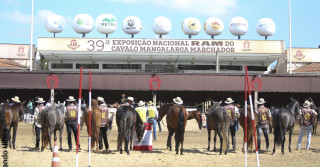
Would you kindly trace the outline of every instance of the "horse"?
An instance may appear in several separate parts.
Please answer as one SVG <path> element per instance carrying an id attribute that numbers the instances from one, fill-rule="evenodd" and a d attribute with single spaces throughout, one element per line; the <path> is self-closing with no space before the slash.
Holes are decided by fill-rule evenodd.
<path id="1" fill-rule="evenodd" d="M 1 105 L 1 108 L 0 113 L 1 111 L 0 128 L 3 131 L 1 131 L 0 136 L 2 139 L 2 132 L 4 132 L 4 129 L 6 129 L 7 134 L 5 134 L 7 138 L 7 142 L 9 143 L 9 147 L 15 149 L 15 144 L 16 138 L 19 119 L 20 121 L 23 114 L 23 106 L 25 102 L 25 101 L 21 103 L 15 103 L 11 106 L 7 104 Z M 11 142 L 11 137 L 10 132 L 11 132 L 11 128 L 13 128 L 12 140 Z"/>
<path id="2" fill-rule="evenodd" d="M 172 138 L 172 136 L 175 132 L 175 140 L 176 142 L 175 149 L 177 155 L 179 152 L 179 146 L 181 143 L 180 154 L 183 155 L 183 150 L 184 134 L 187 121 L 187 113 L 185 108 L 181 105 L 173 105 L 169 110 L 169 111 L 166 118 L 168 131 L 169 131 L 167 142 L 167 149 L 170 149 L 170 152 L 172 149 L 171 140 Z"/>
<path id="3" fill-rule="evenodd" d="M 187 120 L 195 119 L 197 121 L 199 128 L 200 132 L 202 129 L 202 123 L 201 112 L 199 110 L 195 110 L 193 111 L 187 111 Z M 164 116 L 169 112 L 169 109 L 174 105 L 170 103 L 166 104 L 161 105 L 161 106 L 159 110 L 159 116 L 158 121 L 161 121 Z"/>
<path id="4" fill-rule="evenodd" d="M 222 154 L 222 150 L 224 150 L 224 154 L 227 154 L 227 148 L 228 132 L 230 124 L 230 117 L 228 112 L 222 107 L 220 105 L 221 102 L 217 102 L 213 101 L 213 106 L 208 107 L 207 121 L 208 141 L 208 147 L 207 149 L 209 152 L 210 148 L 211 134 L 211 130 L 213 130 L 215 131 L 214 140 L 214 151 L 216 151 L 216 136 L 218 133 L 220 140 L 220 154 Z"/>
<path id="5" fill-rule="evenodd" d="M 144 124 L 139 115 L 131 106 L 119 106 L 116 113 L 116 122 L 118 129 L 117 147 L 117 151 L 120 151 L 120 155 L 123 152 L 122 147 L 123 142 L 125 142 L 124 148 L 128 155 L 129 155 L 129 148 L 128 150 L 129 139 L 130 137 L 130 150 L 132 150 L 132 136 L 134 128 L 136 132 L 138 141 L 140 142 L 143 137 L 144 132 L 145 128 Z"/>
<path id="6" fill-rule="evenodd" d="M 62 150 L 62 136 L 64 128 L 65 118 L 64 116 L 65 112 L 65 106 L 62 102 L 61 104 L 57 104 L 54 108 L 53 106 L 47 107 L 41 112 L 41 120 L 42 142 L 41 151 L 43 151 L 47 146 L 49 141 L 50 147 L 51 152 L 52 151 L 51 136 L 53 132 L 54 134 L 54 141 L 56 141 L 57 140 L 56 131 L 59 130 L 60 150 L 61 152 Z"/>
<path id="7" fill-rule="evenodd" d="M 253 125 L 252 118 L 250 111 L 250 106 L 248 106 L 247 109 L 248 114 L 247 115 L 247 147 L 247 151 L 249 147 L 251 151 L 253 154 L 253 136 L 255 132 L 254 131 L 254 126 L 256 126 L 257 125 Z M 239 119 L 240 123 L 241 128 L 242 127 L 244 132 L 243 143 L 242 151 L 244 151 L 245 135 L 245 109 L 243 106 L 242 112 L 241 110 Z M 254 113 L 254 119 L 257 120 L 258 118 L 256 112 L 252 112 Z"/>
<path id="8" fill-rule="evenodd" d="M 92 98 L 91 115 L 91 148 L 94 148 L 95 144 L 96 146 L 96 152 L 99 153 L 99 137 L 101 121 L 102 117 L 101 116 L 101 111 L 98 106 L 97 100 L 93 99 Z M 84 111 L 83 120 L 85 121 L 82 121 L 86 124 L 87 128 L 87 132 L 89 135 L 89 106 L 86 111 L 85 113 Z"/>
<path id="9" fill-rule="evenodd" d="M 275 146 L 281 144 L 281 148 L 282 154 L 284 154 L 284 150 L 285 136 L 286 132 L 289 131 L 289 146 L 288 148 L 290 153 L 291 151 L 291 138 L 294 128 L 295 121 L 294 114 L 299 112 L 299 102 L 292 98 L 291 97 L 291 102 L 286 108 L 282 108 L 275 110 L 274 115 L 274 119 L 272 119 L 273 123 L 274 133 L 274 142 L 273 155 L 275 152 Z"/>

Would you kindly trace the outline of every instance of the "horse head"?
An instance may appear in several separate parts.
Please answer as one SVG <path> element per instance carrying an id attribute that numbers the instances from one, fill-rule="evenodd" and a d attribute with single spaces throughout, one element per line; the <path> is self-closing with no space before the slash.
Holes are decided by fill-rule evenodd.
<path id="1" fill-rule="evenodd" d="M 223 102 L 222 101 L 218 102 L 212 101 L 213 105 L 213 107 L 212 105 L 213 109 L 215 109 L 221 107 L 221 105 L 219 105 Z"/>
<path id="2" fill-rule="evenodd" d="M 290 112 L 291 111 L 292 114 L 297 113 L 298 115 L 300 107 L 300 106 L 299 102 L 291 97 L 291 103 L 287 106 L 287 110 L 288 108 Z"/>
<path id="3" fill-rule="evenodd" d="M 317 107 L 314 102 L 312 98 L 310 97 L 305 100 L 307 100 L 311 102 L 311 104 L 310 108 L 317 110 Z"/>

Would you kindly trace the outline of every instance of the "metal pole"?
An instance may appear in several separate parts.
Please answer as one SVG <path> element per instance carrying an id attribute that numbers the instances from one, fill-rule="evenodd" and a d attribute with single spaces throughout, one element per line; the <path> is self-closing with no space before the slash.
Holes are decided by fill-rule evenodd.
<path id="1" fill-rule="evenodd" d="M 253 111 L 253 107 L 254 107 L 252 102 L 252 98 L 249 84 L 249 80 L 247 66 L 245 66 L 246 70 L 247 85 L 249 94 L 249 99 L 250 103 L 251 115 L 253 126 L 253 130 L 254 138 L 256 149 L 256 154 L 257 166 L 260 167 L 259 158 L 258 148 L 257 145 L 256 132 L 255 123 L 255 119 Z"/>
<path id="2" fill-rule="evenodd" d="M 76 138 L 77 143 L 75 144 L 77 144 L 76 157 L 76 167 L 78 167 L 78 163 L 79 155 L 78 157 L 79 147 L 79 141 L 80 125 L 80 121 L 81 105 L 81 99 L 82 83 L 82 66 L 80 69 L 80 77 L 79 92 L 78 107 L 78 111 L 77 126 L 77 140 Z"/>
<path id="3" fill-rule="evenodd" d="M 91 95 L 91 70 L 89 70 L 89 133 L 88 144 L 88 148 L 89 154 L 88 161 L 89 167 L 91 166 L 91 109 L 92 111 L 91 106 L 91 98 L 92 100 Z"/>
<path id="4" fill-rule="evenodd" d="M 291 0 L 289 0 L 289 74 L 292 74 L 292 70 L 291 66 L 292 60 L 291 61 L 292 53 L 292 46 L 291 31 Z"/>
<path id="5" fill-rule="evenodd" d="M 54 106 L 54 89 L 51 89 L 51 96 L 50 94 L 51 105 Z"/>
<path id="6" fill-rule="evenodd" d="M 31 19 L 31 26 L 30 41 L 30 47 L 29 52 L 30 50 L 29 54 L 30 58 L 30 63 L 29 61 L 30 65 L 30 71 L 32 71 L 32 67 L 33 61 L 32 62 L 33 54 L 33 15 L 34 5 L 34 1 L 32 0 L 32 8 L 31 12 L 32 10 Z"/>

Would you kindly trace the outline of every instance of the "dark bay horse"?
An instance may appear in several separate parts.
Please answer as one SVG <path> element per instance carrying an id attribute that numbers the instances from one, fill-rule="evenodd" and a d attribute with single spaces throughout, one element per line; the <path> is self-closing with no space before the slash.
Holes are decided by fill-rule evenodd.
<path id="1" fill-rule="evenodd" d="M 91 148 L 94 148 L 95 144 L 96 146 L 96 152 L 99 153 L 99 138 L 100 128 L 102 116 L 101 111 L 98 106 L 97 100 L 93 99 L 92 98 L 91 115 Z M 82 121 L 86 124 L 87 128 L 87 132 L 89 135 L 89 106 L 83 116 L 84 121 Z"/>
<path id="2" fill-rule="evenodd" d="M 312 135 L 316 135 L 317 125 L 319 113 L 317 106 L 315 105 L 312 98 L 311 97 L 306 100 L 308 100 L 312 103 L 311 104 L 310 108 L 315 110 L 318 114 L 318 116 L 314 116 L 312 120 L 313 120 L 313 126 Z"/>
<path id="3" fill-rule="evenodd" d="M 56 107 L 50 106 L 52 107 L 46 107 L 41 113 L 41 120 L 42 142 L 41 151 L 43 151 L 47 146 L 49 142 L 50 146 L 50 150 L 52 151 L 52 147 L 51 138 L 52 133 L 54 133 L 54 141 L 58 140 L 57 139 L 56 135 L 56 131 L 59 130 L 60 150 L 61 152 L 62 148 L 62 136 L 64 128 L 65 119 L 64 117 L 65 111 L 65 107 L 63 103 L 60 104 L 59 103 Z"/>
<path id="4" fill-rule="evenodd" d="M 169 148 L 171 152 L 172 148 L 171 142 L 172 136 L 175 132 L 175 140 L 176 141 L 175 150 L 177 155 L 179 152 L 179 147 L 181 143 L 181 145 L 180 154 L 183 155 L 183 150 L 184 134 L 187 121 L 187 113 L 185 109 L 182 105 L 173 105 L 167 114 L 166 120 L 167 122 L 167 127 L 169 132 L 167 142 L 167 148 Z"/>
<path id="5" fill-rule="evenodd" d="M 202 123 L 201 112 L 197 110 L 193 110 L 195 111 L 187 111 L 187 120 L 195 119 L 197 121 L 199 128 L 200 132 L 202 129 Z M 159 116 L 158 121 L 161 121 L 164 116 L 167 115 L 167 114 L 172 106 L 174 105 L 172 104 L 165 104 L 161 105 L 161 106 L 159 110 Z"/>
<path id="6" fill-rule="evenodd" d="M 9 143 L 9 147 L 15 149 L 15 145 L 17 130 L 19 121 L 21 118 L 23 111 L 23 105 L 25 102 L 25 101 L 21 103 L 16 103 L 11 106 L 7 104 L 1 105 L 1 114 L 0 125 L 0 129 L 4 130 L 5 128 L 7 131 L 7 142 Z M 11 136 L 10 131 L 11 133 L 11 128 L 13 128 L 12 141 L 11 140 Z M 2 139 L 2 132 L 3 132 L 2 130 L 0 134 L 0 135 Z"/>
<path id="7" fill-rule="evenodd" d="M 214 143 L 214 151 L 216 151 L 216 136 L 218 133 L 218 135 L 220 139 L 220 154 L 222 154 L 222 150 L 224 150 L 224 154 L 227 154 L 227 148 L 228 132 L 230 124 L 230 117 L 228 112 L 222 107 L 221 107 L 219 102 L 213 102 L 213 106 L 210 106 L 208 110 L 207 119 L 208 142 L 208 152 L 210 149 L 211 134 L 211 130 L 215 130 Z"/>
<path id="8" fill-rule="evenodd" d="M 250 106 L 248 106 L 247 109 L 247 151 L 249 147 L 251 151 L 253 154 L 253 145 L 254 137 L 253 137 L 255 132 L 253 127 L 257 125 L 253 125 L 252 119 Z M 241 110 L 239 119 L 240 125 L 243 129 L 244 135 L 243 140 L 243 144 L 242 151 L 244 151 L 245 137 L 245 108 L 242 108 Z M 253 112 L 254 114 L 255 123 L 257 123 L 257 119 L 258 119 L 256 112 Z"/>
<path id="9" fill-rule="evenodd" d="M 274 118 L 272 119 L 274 131 L 274 142 L 273 155 L 275 152 L 275 146 L 281 144 L 281 148 L 282 154 L 284 154 L 284 150 L 285 136 L 286 132 L 289 131 L 289 146 L 288 148 L 290 153 L 291 151 L 291 137 L 294 129 L 295 119 L 294 114 L 299 112 L 299 102 L 292 98 L 291 97 L 291 102 L 286 108 L 282 108 L 275 110 L 274 115 L 273 113 Z"/>
<path id="10" fill-rule="evenodd" d="M 117 150 L 120 150 L 120 154 L 122 154 L 122 145 L 124 141 L 126 143 L 125 144 L 124 148 L 128 155 L 129 155 L 129 151 L 128 147 L 129 143 L 129 137 L 130 139 L 130 150 L 132 150 L 132 138 L 133 130 L 135 129 L 137 136 L 138 141 L 140 142 L 143 137 L 144 132 L 145 128 L 144 124 L 137 112 L 130 106 L 121 106 L 117 109 L 116 116 L 116 121 L 118 129 L 117 148 Z"/>

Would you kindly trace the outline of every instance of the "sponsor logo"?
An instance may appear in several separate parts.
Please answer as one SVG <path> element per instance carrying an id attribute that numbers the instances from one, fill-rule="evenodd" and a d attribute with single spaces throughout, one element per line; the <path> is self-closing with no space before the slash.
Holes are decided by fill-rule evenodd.
<path id="1" fill-rule="evenodd" d="M 67 45 L 70 49 L 74 50 L 80 47 L 80 46 L 77 42 L 77 40 L 71 40 L 69 45 L 68 43 Z"/>
<path id="2" fill-rule="evenodd" d="M 230 26 L 233 27 L 245 27 L 248 25 L 245 23 L 231 23 Z"/>
<path id="3" fill-rule="evenodd" d="M 301 60 L 305 58 L 305 55 L 303 55 L 302 51 L 298 50 L 294 56 L 297 60 Z"/>
<path id="4" fill-rule="evenodd" d="M 54 21 L 54 24 L 57 25 L 58 30 L 59 29 L 63 29 L 64 27 L 65 22 L 62 18 L 61 20 L 58 20 Z M 78 22 L 77 21 L 77 23 L 78 23 Z"/>
<path id="5" fill-rule="evenodd" d="M 17 57 L 18 56 L 25 56 L 24 52 L 25 48 L 23 46 L 19 46 L 18 49 Z"/>
<path id="6" fill-rule="evenodd" d="M 197 28 L 197 27 L 196 23 L 192 20 L 190 22 L 189 20 L 188 27 L 193 30 Z"/>
<path id="7" fill-rule="evenodd" d="M 204 30 L 206 31 L 207 22 L 205 22 L 204 25 Z"/>
<path id="8" fill-rule="evenodd" d="M 83 26 L 84 24 L 84 20 L 83 20 L 80 18 L 77 19 L 77 23 L 79 26 Z"/>
<path id="9" fill-rule="evenodd" d="M 129 27 L 134 27 L 135 23 L 136 22 L 132 19 L 130 20 L 128 20 L 127 23 Z"/>
<path id="10" fill-rule="evenodd" d="M 214 30 L 219 30 L 221 26 L 218 22 L 212 22 L 211 24 L 211 28 Z"/>
<path id="11" fill-rule="evenodd" d="M 102 20 L 101 25 L 104 26 L 117 26 L 117 20 L 114 18 L 108 19 L 110 18 L 106 18 Z"/>
<path id="12" fill-rule="evenodd" d="M 243 43 L 243 47 L 242 51 L 251 51 L 250 44 L 250 42 L 248 41 L 244 41 Z"/>

